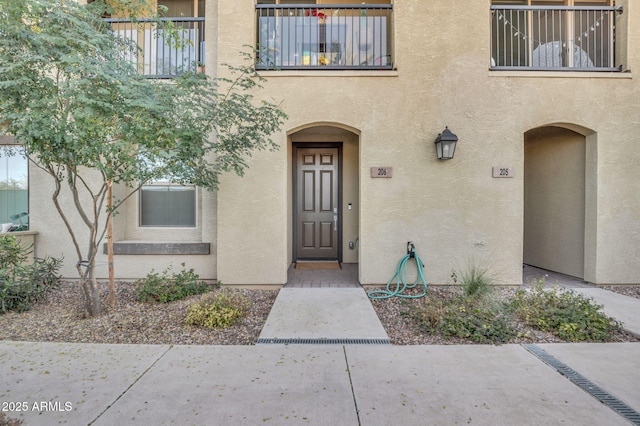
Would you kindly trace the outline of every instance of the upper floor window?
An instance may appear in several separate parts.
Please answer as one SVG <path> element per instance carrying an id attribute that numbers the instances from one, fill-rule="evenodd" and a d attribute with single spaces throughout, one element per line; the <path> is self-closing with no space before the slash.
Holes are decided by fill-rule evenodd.
<path id="1" fill-rule="evenodd" d="M 318 4 L 313 0 L 258 0 L 256 7 L 257 27 L 257 69 L 393 69 L 392 32 L 392 14 L 393 8 L 390 0 L 365 2 L 358 4 L 349 0 L 336 0 L 334 4 Z"/>
<path id="2" fill-rule="evenodd" d="M 1 232 L 24 230 L 28 229 L 28 211 L 29 206 L 28 197 L 28 160 L 18 151 L 12 155 L 2 152 L 2 156 L 0 156 L 0 222 Z"/>
<path id="3" fill-rule="evenodd" d="M 492 9 L 491 70 L 518 69 L 543 70 L 600 71 L 616 71 L 616 48 L 615 41 L 616 19 L 622 9 L 614 6 L 612 0 L 543 0 L 492 0 Z"/>

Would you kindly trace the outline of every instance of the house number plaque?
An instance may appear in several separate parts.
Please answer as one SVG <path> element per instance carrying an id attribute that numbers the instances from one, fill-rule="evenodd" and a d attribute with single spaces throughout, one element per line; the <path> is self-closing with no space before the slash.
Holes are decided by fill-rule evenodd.
<path id="1" fill-rule="evenodd" d="M 493 177 L 496 178 L 512 178 L 516 175 L 515 174 L 513 167 L 504 166 L 501 166 L 497 167 L 493 167 L 492 169 Z"/>
<path id="2" fill-rule="evenodd" d="M 393 173 L 393 168 L 391 167 L 371 167 L 371 177 L 374 178 L 391 178 Z"/>

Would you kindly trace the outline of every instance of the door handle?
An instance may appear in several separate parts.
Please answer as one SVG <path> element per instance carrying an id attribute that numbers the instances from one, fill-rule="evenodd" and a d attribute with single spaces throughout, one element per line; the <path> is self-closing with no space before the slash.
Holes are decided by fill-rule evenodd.
<path id="1" fill-rule="evenodd" d="M 337 231 L 337 225 L 338 219 L 337 208 L 334 208 L 333 211 L 334 215 L 333 216 L 334 227 L 334 231 Z"/>

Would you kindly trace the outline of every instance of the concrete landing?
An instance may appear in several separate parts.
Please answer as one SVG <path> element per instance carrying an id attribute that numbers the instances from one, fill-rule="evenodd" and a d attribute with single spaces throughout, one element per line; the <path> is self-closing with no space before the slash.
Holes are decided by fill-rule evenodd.
<path id="1" fill-rule="evenodd" d="M 379 339 L 389 340 L 388 336 L 374 310 L 363 288 L 282 288 L 279 293 L 259 337 L 259 343 L 271 339 Z"/>

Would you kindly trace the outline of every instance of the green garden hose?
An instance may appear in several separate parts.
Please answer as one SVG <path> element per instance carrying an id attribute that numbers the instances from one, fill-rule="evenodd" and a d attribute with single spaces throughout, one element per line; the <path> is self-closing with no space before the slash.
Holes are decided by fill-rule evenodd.
<path id="1" fill-rule="evenodd" d="M 374 290 L 368 293 L 369 299 L 385 299 L 393 297 L 408 298 L 420 298 L 426 296 L 427 286 L 423 271 L 424 264 L 416 252 L 413 243 L 409 242 L 407 245 L 407 253 L 400 261 L 394 275 L 386 284 L 386 289 Z M 407 284 L 406 280 L 407 272 L 407 264 L 411 258 L 415 259 L 418 273 L 416 280 L 413 284 Z M 405 290 L 415 288 L 421 282 L 424 288 L 423 292 L 415 295 L 403 294 Z M 396 279 L 395 286 L 392 284 Z"/>

